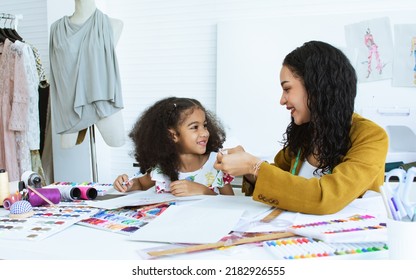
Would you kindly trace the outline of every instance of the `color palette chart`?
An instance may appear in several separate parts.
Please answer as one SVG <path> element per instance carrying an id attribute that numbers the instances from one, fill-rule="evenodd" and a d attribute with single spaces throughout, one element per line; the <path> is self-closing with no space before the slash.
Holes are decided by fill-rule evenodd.
<path id="1" fill-rule="evenodd" d="M 388 246 L 383 242 L 374 242 L 352 243 L 329 243 L 310 238 L 300 237 L 298 238 L 291 238 L 267 241 L 263 242 L 263 247 L 274 256 L 279 259 L 300 259 L 313 258 L 328 257 L 348 255 L 368 253 L 388 250 Z"/>
<path id="2" fill-rule="evenodd" d="M 104 209 L 99 211 L 99 212 L 88 218 L 81 220 L 78 224 L 122 234 L 131 234 L 147 224 L 165 211 L 170 205 L 175 204 L 175 202 L 167 202 L 165 203 L 161 203 L 145 206 L 128 207 L 109 210 Z"/>
<path id="3" fill-rule="evenodd" d="M 364 214 L 358 214 L 344 218 L 313 222 L 304 224 L 295 224 L 288 228 L 288 231 L 292 232 L 298 235 L 313 238 L 332 243 L 337 242 L 360 242 L 364 241 L 373 242 L 385 242 L 387 239 L 387 227 L 385 222 L 372 215 Z"/>
<path id="4" fill-rule="evenodd" d="M 13 219 L 6 216 L 0 216 L 0 239 L 21 240 L 40 240 L 48 237 L 65 229 L 79 221 L 96 213 L 98 209 L 88 207 L 88 206 L 73 204 L 75 205 L 61 205 L 58 207 L 33 207 L 34 215 L 28 218 L 22 219 Z"/>

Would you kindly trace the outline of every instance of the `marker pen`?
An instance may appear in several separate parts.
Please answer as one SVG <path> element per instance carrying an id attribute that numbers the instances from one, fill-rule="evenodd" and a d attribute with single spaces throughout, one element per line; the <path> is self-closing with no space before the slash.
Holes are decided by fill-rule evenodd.
<path id="1" fill-rule="evenodd" d="M 127 179 L 127 180 L 122 183 L 124 185 L 128 184 L 126 183 L 132 181 L 133 179 L 141 177 L 145 175 L 146 174 L 143 174 L 139 172 L 136 173 L 132 176 Z"/>

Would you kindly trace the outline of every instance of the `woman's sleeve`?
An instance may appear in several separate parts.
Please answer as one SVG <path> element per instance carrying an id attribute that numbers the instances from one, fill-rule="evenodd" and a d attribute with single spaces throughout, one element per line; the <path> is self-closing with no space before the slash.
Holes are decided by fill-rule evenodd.
<path id="1" fill-rule="evenodd" d="M 274 159 L 274 163 L 271 163 L 270 165 L 279 167 L 283 170 L 290 170 L 291 163 L 291 159 L 287 150 L 286 150 L 281 149 L 276 155 Z M 242 187 L 242 191 L 245 195 L 246 196 L 252 196 L 255 188 L 255 184 L 247 180 L 245 176 L 243 176 Z M 267 162 L 263 164 L 268 164 Z"/>

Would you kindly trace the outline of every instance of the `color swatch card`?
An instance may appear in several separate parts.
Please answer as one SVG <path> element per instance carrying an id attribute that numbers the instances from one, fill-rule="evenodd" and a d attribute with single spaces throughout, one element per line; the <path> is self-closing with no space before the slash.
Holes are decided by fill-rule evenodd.
<path id="1" fill-rule="evenodd" d="M 386 223 L 373 215 L 365 214 L 358 214 L 344 218 L 319 221 L 302 224 L 296 224 L 289 227 L 287 230 L 296 234 L 307 237 L 314 238 L 327 242 L 381 242 L 387 242 L 387 230 Z"/>
<path id="2" fill-rule="evenodd" d="M 34 215 L 28 218 L 22 219 L 13 219 L 6 216 L 0 216 L 0 239 L 25 240 L 40 240 L 46 238 L 63 230 L 85 218 L 95 214 L 99 210 L 97 209 L 82 205 L 61 205 L 58 207 L 33 207 Z"/>
<path id="3" fill-rule="evenodd" d="M 126 207 L 112 210 L 102 209 L 92 216 L 78 222 L 79 225 L 89 226 L 94 228 L 128 235 L 136 231 L 150 222 L 165 211 L 169 206 L 175 204 L 175 202 L 169 202 L 165 203 L 162 203 L 146 206 Z"/>
<path id="4" fill-rule="evenodd" d="M 267 241 L 263 242 L 263 247 L 274 256 L 279 259 L 298 259 L 315 258 L 328 257 L 359 254 L 375 252 L 388 250 L 388 246 L 383 242 L 371 242 L 349 243 L 329 243 L 309 238 L 301 237 L 299 238 L 291 238 Z"/>

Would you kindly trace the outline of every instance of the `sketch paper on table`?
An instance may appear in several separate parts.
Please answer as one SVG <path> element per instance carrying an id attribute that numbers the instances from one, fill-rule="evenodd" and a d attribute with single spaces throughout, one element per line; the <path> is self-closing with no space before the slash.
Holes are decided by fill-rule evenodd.
<path id="1" fill-rule="evenodd" d="M 218 241 L 222 238 L 230 233 L 239 220 L 244 211 L 240 209 L 229 209 L 214 207 L 209 208 L 203 207 L 198 207 L 191 205 L 177 206 L 171 205 L 164 213 L 147 225 L 130 235 L 130 240 L 172 243 L 192 243 L 196 244 L 213 243 Z"/>

